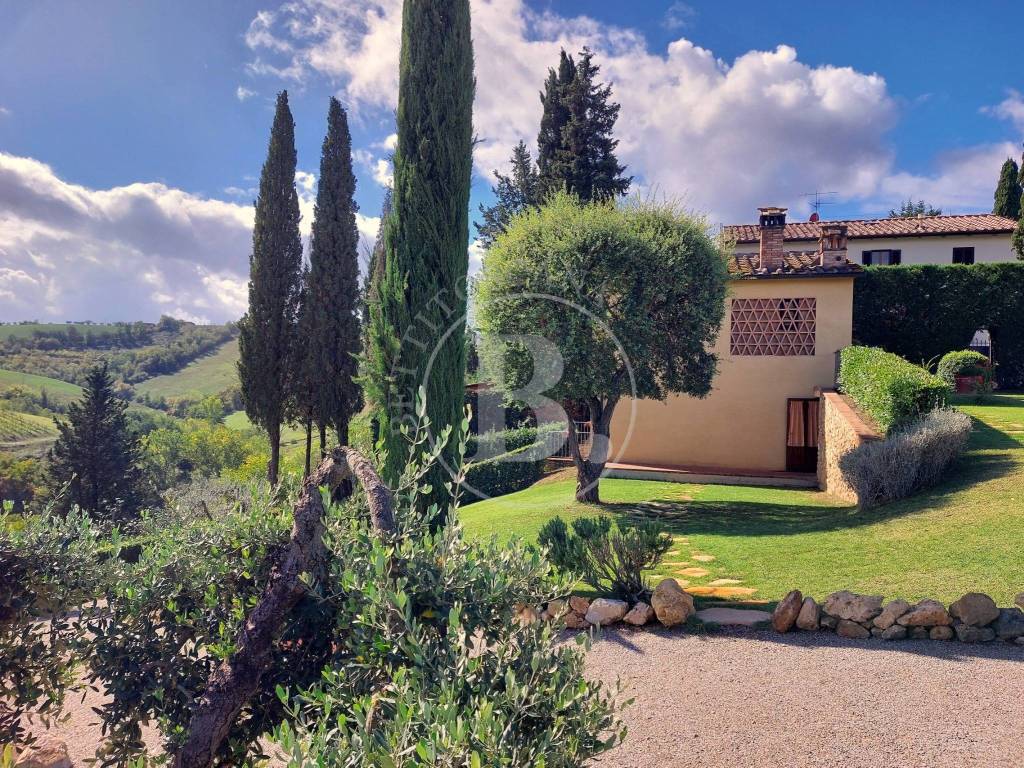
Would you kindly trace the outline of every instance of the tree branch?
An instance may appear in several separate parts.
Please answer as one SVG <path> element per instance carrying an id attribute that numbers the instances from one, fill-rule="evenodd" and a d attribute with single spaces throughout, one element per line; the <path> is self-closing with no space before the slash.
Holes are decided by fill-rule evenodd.
<path id="1" fill-rule="evenodd" d="M 290 541 L 273 568 L 260 600 L 248 617 L 238 637 L 235 652 L 211 673 L 206 690 L 195 706 L 186 742 L 174 756 L 173 768 L 207 768 L 212 765 L 219 749 L 242 708 L 257 689 L 261 675 L 268 665 L 272 648 L 287 615 L 305 592 L 300 576 L 307 572 L 318 574 L 325 572 L 325 556 L 322 543 L 324 509 L 320 491 L 321 486 L 337 488 L 353 477 L 358 480 L 366 495 L 373 529 L 379 534 L 394 533 L 395 525 L 392 495 L 366 459 L 352 448 L 343 447 L 333 450 L 306 480 L 293 512 L 294 521 Z"/>

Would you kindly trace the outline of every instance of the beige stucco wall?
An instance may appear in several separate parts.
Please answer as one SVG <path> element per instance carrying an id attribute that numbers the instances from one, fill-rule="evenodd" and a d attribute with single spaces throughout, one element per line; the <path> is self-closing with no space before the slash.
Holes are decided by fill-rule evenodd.
<path id="1" fill-rule="evenodd" d="M 905 265 L 914 264 L 951 264 L 953 247 L 975 247 L 975 263 L 1012 262 L 1018 258 L 1012 249 L 1010 233 L 981 235 L 904 237 L 898 238 L 850 238 L 848 245 L 849 259 L 857 264 L 861 262 L 862 251 L 901 249 L 901 263 Z M 818 245 L 816 241 L 786 241 L 785 250 L 816 250 Z M 758 243 L 743 243 L 736 246 L 736 253 L 758 254 Z"/>
<path id="2" fill-rule="evenodd" d="M 818 478 L 820 488 L 837 497 L 856 504 L 860 502 L 857 493 L 849 484 L 840 469 L 839 462 L 843 455 L 868 441 L 883 439 L 881 435 L 848 397 L 834 392 L 824 392 L 820 399 L 819 428 Z"/>
<path id="3" fill-rule="evenodd" d="M 813 397 L 815 387 L 828 388 L 834 385 L 835 353 L 851 343 L 853 278 L 793 278 L 731 281 L 731 298 L 817 298 L 816 354 L 812 356 L 777 357 L 731 356 L 729 352 L 730 324 L 728 306 L 716 347 L 720 368 L 710 395 L 704 399 L 671 395 L 666 402 L 636 401 L 635 415 L 628 399 L 618 404 L 612 423 L 610 460 L 633 464 L 682 467 L 698 466 L 753 470 L 785 470 L 787 397 Z M 632 433 L 626 442 L 631 420 Z"/>

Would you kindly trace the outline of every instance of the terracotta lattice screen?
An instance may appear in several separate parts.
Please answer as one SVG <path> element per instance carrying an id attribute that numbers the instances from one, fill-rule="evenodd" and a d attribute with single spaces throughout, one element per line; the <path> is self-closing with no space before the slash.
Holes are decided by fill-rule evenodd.
<path id="1" fill-rule="evenodd" d="M 815 354 L 816 308 L 816 298 L 782 298 L 742 299 L 732 299 L 731 315 L 730 351 L 732 355 L 761 356 L 799 356 Z"/>

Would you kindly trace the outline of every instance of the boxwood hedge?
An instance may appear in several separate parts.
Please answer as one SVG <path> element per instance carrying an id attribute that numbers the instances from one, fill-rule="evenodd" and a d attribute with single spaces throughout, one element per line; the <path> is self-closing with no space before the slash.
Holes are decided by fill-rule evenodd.
<path id="1" fill-rule="evenodd" d="M 887 433 L 945 404 L 950 393 L 950 386 L 940 378 L 896 355 L 877 348 L 851 345 L 842 351 L 840 357 L 839 383 L 842 391 L 848 395 Z"/>

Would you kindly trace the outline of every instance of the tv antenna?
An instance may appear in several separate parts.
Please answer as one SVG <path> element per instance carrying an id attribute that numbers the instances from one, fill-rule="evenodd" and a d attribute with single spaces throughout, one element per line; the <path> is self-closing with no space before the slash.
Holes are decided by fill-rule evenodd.
<path id="1" fill-rule="evenodd" d="M 809 193 L 805 193 L 800 196 L 813 198 L 811 204 L 815 214 L 820 218 L 820 208 L 827 205 L 835 204 L 835 201 L 822 199 L 827 196 L 837 195 L 838 193 L 833 191 L 829 192 L 820 191 L 816 191 Z"/>

